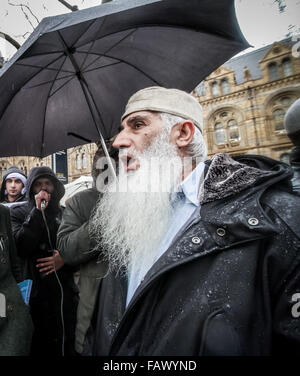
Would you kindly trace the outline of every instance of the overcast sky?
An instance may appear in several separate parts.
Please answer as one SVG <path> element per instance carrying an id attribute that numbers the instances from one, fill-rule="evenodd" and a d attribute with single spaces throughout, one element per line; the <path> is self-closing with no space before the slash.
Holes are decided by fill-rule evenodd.
<path id="1" fill-rule="evenodd" d="M 242 31 L 250 44 L 258 48 L 284 38 L 286 34 L 290 31 L 297 34 L 300 30 L 300 0 L 283 0 L 282 3 L 286 5 L 285 12 L 281 13 L 279 12 L 277 3 L 273 0 L 235 0 L 237 17 Z M 40 21 L 45 17 L 69 12 L 68 9 L 61 4 L 56 0 L 0 0 L 0 30 L 11 35 L 22 44 L 37 25 L 37 21 L 28 10 L 24 8 L 28 15 L 30 23 L 26 18 L 20 7 L 9 5 L 9 3 L 14 4 L 24 4 L 29 6 L 33 13 Z M 87 8 L 92 6 L 99 5 L 100 0 L 67 0 L 71 5 L 78 5 L 79 9 Z M 0 38 L 0 51 L 5 58 L 9 58 L 14 54 L 16 50 Z M 21 36 L 26 33 L 25 38 Z M 291 30 L 291 25 L 294 26 Z"/>

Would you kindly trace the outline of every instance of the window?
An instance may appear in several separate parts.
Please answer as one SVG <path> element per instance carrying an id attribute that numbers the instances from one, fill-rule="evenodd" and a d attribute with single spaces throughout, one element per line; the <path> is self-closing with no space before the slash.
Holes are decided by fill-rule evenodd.
<path id="1" fill-rule="evenodd" d="M 217 123 L 215 126 L 215 134 L 216 144 L 218 145 L 225 144 L 227 140 L 226 137 L 226 133 L 224 128 L 223 127 L 222 123 Z"/>
<path id="2" fill-rule="evenodd" d="M 270 81 L 273 81 L 278 79 L 278 68 L 276 63 L 271 63 L 270 65 L 269 63 L 268 69 L 269 73 L 269 77 Z"/>
<path id="3" fill-rule="evenodd" d="M 229 93 L 230 89 L 229 83 L 227 78 L 223 79 L 222 79 L 221 83 L 222 91 L 224 95 Z"/>
<path id="4" fill-rule="evenodd" d="M 217 97 L 220 96 L 219 86 L 217 82 L 213 82 L 212 85 L 212 93 L 213 97 Z"/>
<path id="5" fill-rule="evenodd" d="M 288 58 L 287 58 L 282 61 L 283 76 L 286 77 L 291 76 L 293 74 L 291 60 Z"/>
<path id="6" fill-rule="evenodd" d="M 206 92 L 205 89 L 205 84 L 203 80 L 195 89 L 197 95 L 202 96 L 204 96 Z"/>
<path id="7" fill-rule="evenodd" d="M 237 123 L 236 120 L 233 119 L 229 121 L 228 124 L 229 139 L 233 141 L 236 141 L 240 139 L 240 137 L 239 128 Z"/>
<path id="8" fill-rule="evenodd" d="M 20 170 L 27 176 L 27 166 L 26 168 L 25 163 L 22 159 L 22 161 L 20 161 L 19 166 Z"/>
<path id="9" fill-rule="evenodd" d="M 280 99 L 280 103 L 284 106 L 289 106 L 291 103 L 291 98 L 289 97 L 284 97 Z"/>
<path id="10" fill-rule="evenodd" d="M 82 158 L 82 168 L 85 169 L 87 168 L 87 160 L 86 155 L 87 154 L 83 153 Z"/>
<path id="11" fill-rule="evenodd" d="M 278 134 L 285 134 L 284 119 L 285 115 L 289 108 L 297 98 L 297 94 L 293 92 L 286 92 L 274 97 L 270 103 L 268 112 L 271 118 L 273 130 Z"/>
<path id="12" fill-rule="evenodd" d="M 285 111 L 282 109 L 277 109 L 273 111 L 273 114 L 275 122 L 275 130 L 278 131 L 283 130 L 284 128 L 284 119 Z"/>
<path id="13" fill-rule="evenodd" d="M 80 154 L 77 154 L 76 159 L 76 167 L 79 171 L 82 167 L 82 163 L 81 156 Z"/>
<path id="14" fill-rule="evenodd" d="M 2 161 L 1 163 L 0 170 L 0 179 L 2 180 L 4 175 L 6 174 L 7 168 L 7 163 L 6 161 Z"/>
<path id="15" fill-rule="evenodd" d="M 238 123 L 238 117 L 234 110 L 228 109 L 222 111 L 222 110 L 218 111 L 214 117 L 214 132 L 216 146 L 217 145 L 221 147 L 232 145 L 230 146 L 239 145 L 241 138 L 240 127 Z"/>

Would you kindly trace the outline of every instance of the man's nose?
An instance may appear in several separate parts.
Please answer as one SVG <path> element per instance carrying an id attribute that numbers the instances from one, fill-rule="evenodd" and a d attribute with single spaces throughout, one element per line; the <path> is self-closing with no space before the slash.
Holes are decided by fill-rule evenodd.
<path id="1" fill-rule="evenodd" d="M 129 148 L 131 145 L 130 137 L 127 135 L 125 130 L 122 130 L 116 137 L 112 146 L 117 149 L 124 148 Z"/>

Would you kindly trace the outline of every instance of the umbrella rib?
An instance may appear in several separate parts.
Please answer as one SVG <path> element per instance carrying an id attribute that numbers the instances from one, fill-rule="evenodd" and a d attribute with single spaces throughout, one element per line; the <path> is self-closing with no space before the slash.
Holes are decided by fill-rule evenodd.
<path id="1" fill-rule="evenodd" d="M 157 81 L 148 74 L 138 67 L 131 63 L 125 60 L 118 58 L 105 54 L 101 54 L 93 52 L 90 52 L 90 54 L 99 55 L 97 56 L 102 56 L 117 60 L 121 63 L 127 64 L 128 65 L 135 69 L 141 73 L 159 86 L 162 86 L 162 84 Z"/>
<path id="2" fill-rule="evenodd" d="M 102 66 L 88 70 L 85 70 L 84 73 L 88 73 L 96 70 L 108 67 L 122 63 L 118 61 L 118 62 L 113 63 Z"/>
<path id="3" fill-rule="evenodd" d="M 90 50 L 93 46 L 95 42 L 95 40 L 93 40 L 91 45 L 80 67 L 80 71 L 81 70 L 85 63 L 88 56 Z M 87 32 L 90 27 L 91 26 L 95 23 L 97 19 L 95 19 L 93 23 L 90 25 L 88 27 L 84 32 L 77 40 L 75 43 L 76 44 L 80 38 L 82 38 L 86 32 Z M 107 17 L 105 17 L 103 21 L 99 27 L 98 29 L 98 33 L 100 32 L 102 27 L 105 22 Z"/>
<path id="4" fill-rule="evenodd" d="M 103 120 L 100 112 L 93 97 L 93 96 L 88 87 L 88 83 L 86 81 L 84 77 L 80 72 L 77 62 L 74 57 L 70 52 L 64 39 L 59 30 L 57 32 L 62 41 L 63 45 L 66 49 L 67 55 L 69 58 L 76 71 L 76 75 L 78 79 L 80 85 L 82 89 L 84 95 L 92 117 L 96 128 L 98 133 L 101 138 L 103 138 L 100 130 L 98 127 L 96 119 L 89 99 L 87 93 L 89 93 L 92 100 L 95 108 L 103 127 L 104 131 L 107 132 L 107 130 Z"/>
<path id="5" fill-rule="evenodd" d="M 38 68 L 42 68 L 36 73 L 25 82 L 22 87 L 20 87 L 16 93 L 20 91 L 24 85 L 25 85 L 36 75 L 41 72 L 44 68 L 40 67 Z M 53 61 L 52 61 L 47 65 L 46 66 L 46 67 L 51 64 L 58 60 L 58 59 L 62 57 L 62 55 L 58 57 Z M 14 95 L 9 102 L 6 107 L 7 108 L 9 106 L 16 94 L 14 94 Z M 0 118 L 0 122 L 2 118 L 3 117 L 5 112 L 3 112 Z"/>
<path id="6" fill-rule="evenodd" d="M 15 65 L 23 66 L 26 67 L 41 68 L 41 70 L 57 71 L 66 73 L 70 73 L 74 74 L 74 72 L 66 70 L 62 70 L 58 69 L 45 67 L 37 65 L 29 64 L 16 63 Z M 60 58 L 63 56 L 61 55 L 58 59 L 54 60 L 54 62 Z M 49 63 L 52 64 L 53 62 Z"/>
<path id="7" fill-rule="evenodd" d="M 130 30 L 128 34 L 122 38 L 114 44 L 104 52 L 105 54 L 109 52 L 109 51 L 115 47 L 123 41 L 134 33 L 137 29 L 132 29 L 134 30 Z M 98 60 L 99 60 L 104 56 L 98 56 L 95 60 L 86 67 L 87 68 L 93 64 Z M 89 54 L 92 47 L 96 41 L 97 40 L 94 40 L 91 47 L 90 47 L 88 52 Z"/>
<path id="8" fill-rule="evenodd" d="M 51 97 L 57 92 L 70 82 L 75 76 L 74 74 L 70 79 L 65 82 L 53 92 L 50 94 L 49 93 L 49 98 Z"/>
<path id="9" fill-rule="evenodd" d="M 39 84 L 28 87 L 27 86 L 26 90 L 28 89 L 30 89 L 45 85 L 46 84 L 51 83 L 54 81 L 52 80 L 48 80 L 50 81 L 46 81 Z M 56 82 L 60 80 L 72 77 L 72 78 L 74 77 L 74 73 L 71 75 L 70 75 L 58 78 L 55 79 Z M 25 90 L 25 89 L 22 89 L 24 90 Z"/>
<path id="10" fill-rule="evenodd" d="M 58 73 L 59 75 L 59 70 L 58 70 L 55 78 L 53 79 L 52 84 L 49 89 L 46 101 L 46 107 L 44 113 L 44 117 L 42 129 L 41 152 L 41 156 L 43 155 L 44 143 L 45 128 L 46 116 L 46 110 L 48 102 L 49 97 L 50 99 L 50 94 L 57 77 Z M 65 55 L 65 57 L 62 62 L 61 67 L 62 67 L 65 62 L 67 57 Z"/>

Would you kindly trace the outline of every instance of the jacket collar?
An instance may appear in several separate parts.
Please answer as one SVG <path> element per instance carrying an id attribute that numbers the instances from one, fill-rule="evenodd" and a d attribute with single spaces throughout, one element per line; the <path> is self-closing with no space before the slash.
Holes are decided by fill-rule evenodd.
<path id="1" fill-rule="evenodd" d="M 271 176 L 274 172 L 270 171 L 266 171 L 238 162 L 226 154 L 216 154 L 211 161 L 205 178 L 199 189 L 199 197 L 201 204 L 225 198 L 238 193 L 256 184 L 260 181 Z"/>

